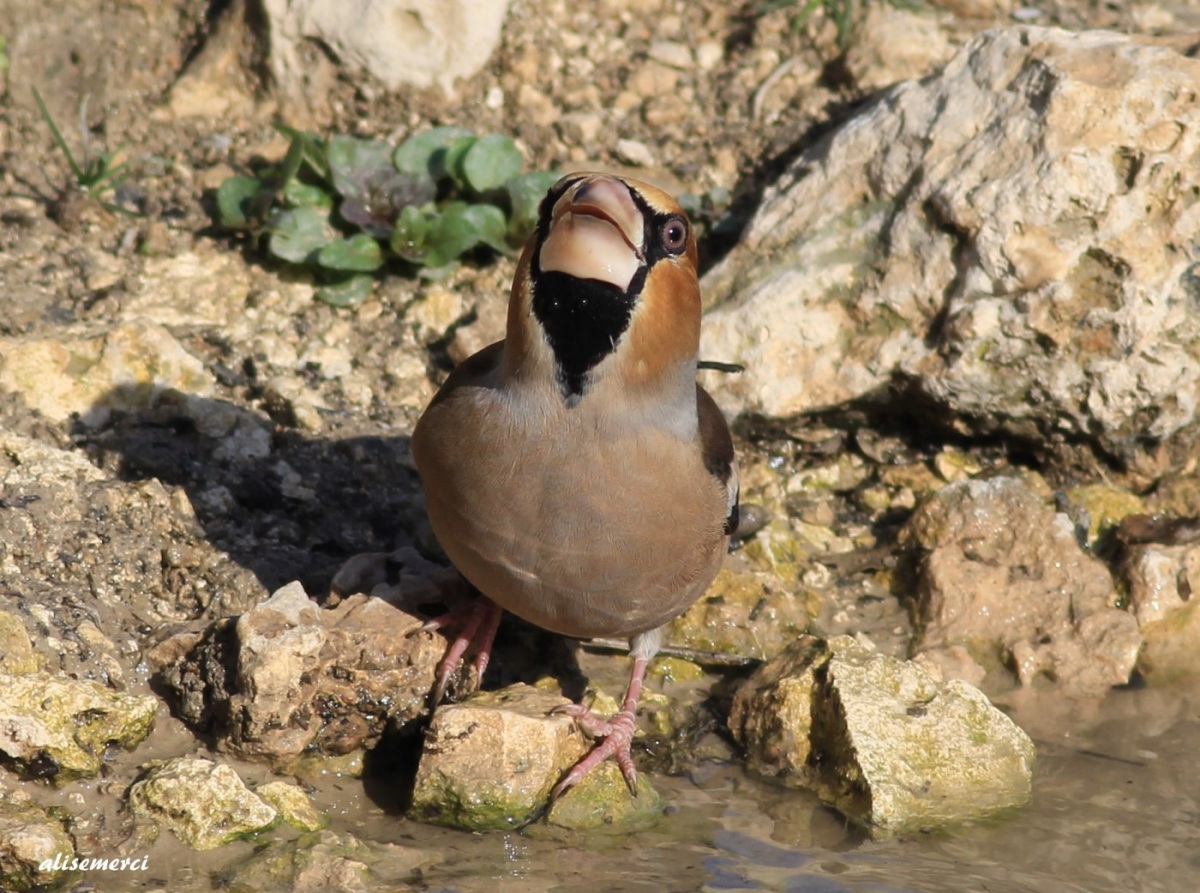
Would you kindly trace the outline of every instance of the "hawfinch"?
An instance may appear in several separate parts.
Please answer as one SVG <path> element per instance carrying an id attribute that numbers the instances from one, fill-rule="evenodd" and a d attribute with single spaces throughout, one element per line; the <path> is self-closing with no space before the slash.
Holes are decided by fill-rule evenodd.
<path id="1" fill-rule="evenodd" d="M 502 609 L 539 626 L 570 637 L 629 637 L 634 664 L 621 710 L 607 721 L 576 705 L 564 709 L 600 742 L 554 789 L 556 797 L 607 758 L 615 757 L 631 790 L 636 793 L 636 773 L 630 753 L 637 706 L 648 662 L 660 647 L 663 626 L 702 596 L 721 566 L 738 514 L 737 466 L 729 428 L 711 396 L 696 383 L 701 307 L 695 238 L 686 215 L 671 197 L 647 183 L 594 173 L 574 173 L 554 184 L 541 204 L 539 221 L 520 258 L 510 296 L 506 336 L 456 367 L 421 417 L 411 441 L 433 531 L 454 565 L 482 594 L 442 665 L 436 701 L 473 637 L 481 647 L 475 665 L 482 676 Z"/>

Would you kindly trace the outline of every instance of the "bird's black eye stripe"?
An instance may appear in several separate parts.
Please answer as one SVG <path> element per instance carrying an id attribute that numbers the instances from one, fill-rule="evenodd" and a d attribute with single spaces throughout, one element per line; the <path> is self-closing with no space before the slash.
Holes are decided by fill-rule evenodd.
<path id="1" fill-rule="evenodd" d="M 637 190 L 633 189 L 631 193 L 635 203 L 642 212 L 646 223 L 646 232 L 647 260 L 651 265 L 657 260 L 665 256 L 677 256 L 683 254 L 686 249 L 690 228 L 687 218 L 683 214 L 661 212 L 651 206 Z"/>

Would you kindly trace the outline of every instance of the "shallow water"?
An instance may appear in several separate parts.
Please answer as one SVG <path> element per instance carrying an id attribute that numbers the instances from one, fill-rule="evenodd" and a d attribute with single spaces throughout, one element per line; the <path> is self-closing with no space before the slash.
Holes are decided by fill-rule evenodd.
<path id="1" fill-rule="evenodd" d="M 584 891 L 588 893 L 757 890 L 790 893 L 1192 893 L 1200 888 L 1200 773 L 1195 767 L 1200 738 L 1200 712 L 1182 697 L 1146 690 L 1112 692 L 1101 704 L 1077 705 L 1043 699 L 1012 705 L 1017 718 L 1032 731 L 1039 747 L 1032 805 L 1001 818 L 948 832 L 880 842 L 869 841 L 807 793 L 786 790 L 747 775 L 735 762 L 709 762 L 682 778 L 655 777 L 654 784 L 672 806 L 652 831 L 551 840 L 538 835 L 546 833 L 470 834 L 427 827 L 390 814 L 377 804 L 390 798 L 357 779 L 341 778 L 321 786 L 315 797 L 333 818 L 333 830 L 420 849 L 427 857 L 419 873 L 372 889 L 435 891 L 441 893 L 532 893 L 536 891 Z M 213 854 L 193 854 L 164 834 L 151 852 L 151 870 L 141 877 L 87 877 L 96 890 L 211 890 L 221 865 L 252 855 L 251 844 L 237 844 Z"/>
<path id="2" fill-rule="evenodd" d="M 865 840 L 807 794 L 783 790 L 751 778 L 733 765 L 709 764 L 684 779 L 655 780 L 674 808 L 652 832 L 567 845 L 516 835 L 444 837 L 446 861 L 425 873 L 428 889 L 440 891 L 701 891 L 765 890 L 792 893 L 931 893 L 973 891 L 1054 891 L 1058 893 L 1124 893 L 1131 891 L 1190 893 L 1200 888 L 1200 774 L 1194 762 L 1200 739 L 1200 715 L 1186 702 L 1146 691 L 1117 691 L 1080 721 L 1105 716 L 1087 732 L 1062 732 L 1062 718 L 1045 719 L 1060 729 L 1056 740 L 1040 740 L 1032 805 L 1010 816 L 948 833 L 883 842 Z M 424 828 L 416 838 L 436 833 Z"/>
<path id="3" fill-rule="evenodd" d="M 678 809 L 651 833 L 603 844 L 561 847 L 515 836 L 476 842 L 472 870 L 462 863 L 432 869 L 425 879 L 438 891 L 587 889 L 591 891 L 785 891 L 789 893 L 923 893 L 987 891 L 1086 893 L 1189 893 L 1200 888 L 1200 773 L 1194 766 L 1200 723 L 1194 710 L 1178 701 L 1169 727 L 1160 727 L 1163 705 L 1155 694 L 1116 691 L 1099 711 L 1104 719 L 1090 732 L 1041 743 L 1032 804 L 1012 816 L 948 833 L 875 843 L 862 838 L 805 793 L 783 791 L 749 778 L 735 767 L 715 765 L 660 786 Z"/>

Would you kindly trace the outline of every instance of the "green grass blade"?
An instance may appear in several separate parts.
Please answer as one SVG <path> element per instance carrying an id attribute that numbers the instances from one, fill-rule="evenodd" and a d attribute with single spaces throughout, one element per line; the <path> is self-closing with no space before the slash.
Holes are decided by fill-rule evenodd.
<path id="1" fill-rule="evenodd" d="M 33 93 L 40 112 L 51 132 L 55 143 L 63 153 L 78 184 L 82 184 L 85 178 L 84 173 L 74 158 L 69 147 L 52 117 L 38 89 L 33 87 Z"/>

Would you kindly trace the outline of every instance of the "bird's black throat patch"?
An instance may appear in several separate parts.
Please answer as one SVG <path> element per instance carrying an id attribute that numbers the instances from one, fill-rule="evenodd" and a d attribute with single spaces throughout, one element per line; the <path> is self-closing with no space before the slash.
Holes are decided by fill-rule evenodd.
<path id="1" fill-rule="evenodd" d="M 629 324 L 645 275 L 645 269 L 641 269 L 625 291 L 613 284 L 591 279 L 581 279 L 562 272 L 539 272 L 535 277 L 531 308 L 543 327 L 557 362 L 559 383 L 568 402 L 574 403 L 584 392 L 590 370 L 614 350 Z"/>

